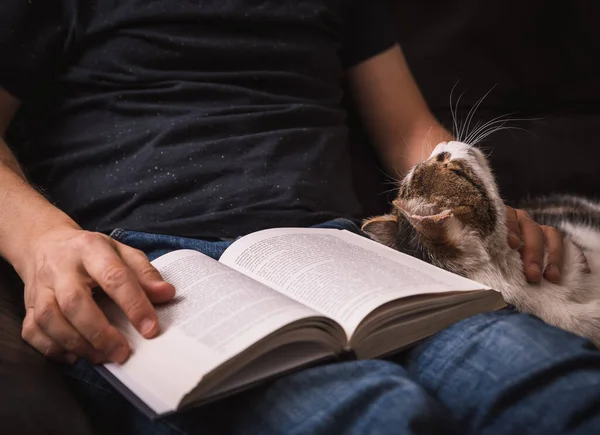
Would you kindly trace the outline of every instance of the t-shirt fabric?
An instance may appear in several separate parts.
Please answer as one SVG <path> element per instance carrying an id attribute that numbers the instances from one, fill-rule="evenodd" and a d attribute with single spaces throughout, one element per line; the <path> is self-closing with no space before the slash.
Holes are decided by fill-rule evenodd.
<path id="1" fill-rule="evenodd" d="M 387 1 L 376 0 L 3 0 L 0 22 L 0 85 L 23 101 L 24 108 L 13 128 L 11 144 L 33 183 L 41 188 L 49 199 L 87 229 L 106 232 L 118 228 L 194 237 L 230 238 L 263 228 L 281 226 L 305 226 L 340 216 L 353 217 L 361 213 L 350 182 L 347 128 L 342 86 L 344 70 L 391 47 L 395 41 Z"/>

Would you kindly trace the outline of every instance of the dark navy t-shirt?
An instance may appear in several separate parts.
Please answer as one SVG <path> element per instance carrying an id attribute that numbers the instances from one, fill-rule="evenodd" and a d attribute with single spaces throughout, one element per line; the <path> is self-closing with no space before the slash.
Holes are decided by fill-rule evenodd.
<path id="1" fill-rule="evenodd" d="M 267 227 L 310 225 L 333 217 L 358 215 L 360 208 L 351 187 L 342 82 L 344 70 L 389 48 L 395 41 L 384 0 L 2 0 L 0 19 L 0 85 L 25 102 L 11 144 L 33 183 L 42 188 L 47 197 L 88 230 L 108 231 L 115 227 L 186 236 L 205 237 L 231 237 Z"/>

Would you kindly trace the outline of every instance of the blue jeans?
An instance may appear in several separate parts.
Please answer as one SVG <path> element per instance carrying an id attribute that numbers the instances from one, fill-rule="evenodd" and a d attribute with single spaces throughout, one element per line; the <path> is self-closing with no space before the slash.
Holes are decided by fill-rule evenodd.
<path id="1" fill-rule="evenodd" d="M 100 434 L 207 434 L 218 433 L 397 434 L 600 434 L 600 354 L 588 341 L 547 325 L 535 318 L 508 309 L 475 316 L 457 323 L 390 361 L 364 361 L 337 363 L 304 370 L 216 403 L 151 422 L 119 395 L 84 360 L 65 370 L 70 383 Z M 225 241 L 210 242 L 192 239 L 117 230 L 112 235 L 121 242 L 143 250 L 152 259 L 171 250 L 183 248 L 194 249 L 218 258 L 231 242 Z M 351 221 L 337 220 L 320 226 L 358 230 Z"/>

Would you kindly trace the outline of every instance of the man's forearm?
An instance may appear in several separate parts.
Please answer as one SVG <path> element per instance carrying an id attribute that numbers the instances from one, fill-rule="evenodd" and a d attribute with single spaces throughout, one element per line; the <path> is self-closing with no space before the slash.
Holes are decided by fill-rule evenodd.
<path id="1" fill-rule="evenodd" d="M 438 142 L 451 140 L 452 136 L 435 118 L 430 111 L 405 61 L 403 54 L 397 45 L 388 50 L 360 64 L 349 71 L 350 82 L 358 107 L 369 130 L 375 146 L 391 175 L 400 176 L 405 173 L 415 164 L 427 157 Z"/>
<path id="2" fill-rule="evenodd" d="M 0 255 L 13 265 L 20 274 L 25 269 L 27 258 L 32 254 L 31 246 L 36 237 L 44 233 L 47 229 L 59 226 L 71 226 L 78 229 L 77 224 L 64 213 L 54 206 L 28 183 L 15 157 L 9 149 L 3 139 L 0 136 Z"/>

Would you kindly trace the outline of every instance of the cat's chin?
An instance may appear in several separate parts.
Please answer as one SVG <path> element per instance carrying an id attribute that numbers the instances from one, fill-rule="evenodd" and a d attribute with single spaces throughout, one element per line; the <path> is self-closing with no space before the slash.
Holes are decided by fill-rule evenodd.
<path id="1" fill-rule="evenodd" d="M 452 214 L 451 210 L 447 209 L 443 210 L 435 204 L 415 199 L 406 200 L 402 199 L 397 199 L 393 201 L 393 203 L 397 210 L 409 218 L 420 219 L 430 219 L 436 221 L 442 220 L 451 216 Z"/>
<path id="2" fill-rule="evenodd" d="M 408 219 L 419 221 L 429 221 L 437 223 L 442 221 L 453 217 L 452 210 L 446 209 L 441 212 L 436 214 L 418 215 L 417 214 L 407 215 Z"/>

